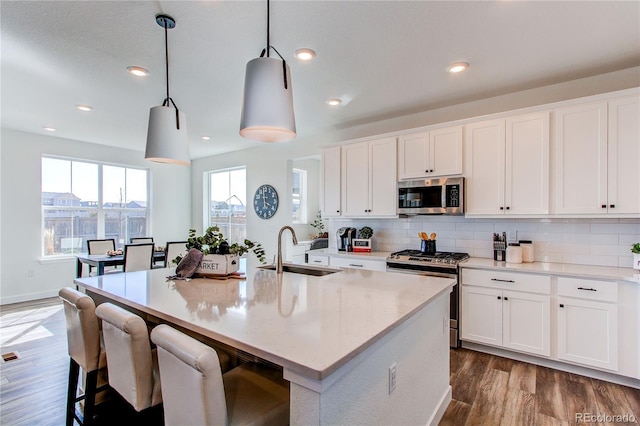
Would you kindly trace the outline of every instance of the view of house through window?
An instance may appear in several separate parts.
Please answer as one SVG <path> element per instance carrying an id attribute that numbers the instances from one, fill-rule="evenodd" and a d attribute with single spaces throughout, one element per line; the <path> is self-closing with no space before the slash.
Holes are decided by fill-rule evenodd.
<path id="1" fill-rule="evenodd" d="M 148 201 L 148 171 L 90 162 L 50 157 L 42 157 L 42 176 L 41 189 L 43 228 L 42 256 L 64 255 L 87 252 L 87 240 L 96 239 L 115 239 L 117 247 L 121 248 L 133 237 L 147 237 Z"/>
<path id="2" fill-rule="evenodd" d="M 292 217 L 293 223 L 307 223 L 307 172 L 308 171 L 294 168 L 292 172 L 293 183 L 292 196 Z"/>
<path id="3" fill-rule="evenodd" d="M 243 243 L 246 237 L 246 168 L 232 169 L 208 172 L 209 179 L 208 197 L 209 205 L 208 226 L 217 226 L 230 244 L 236 242 Z"/>

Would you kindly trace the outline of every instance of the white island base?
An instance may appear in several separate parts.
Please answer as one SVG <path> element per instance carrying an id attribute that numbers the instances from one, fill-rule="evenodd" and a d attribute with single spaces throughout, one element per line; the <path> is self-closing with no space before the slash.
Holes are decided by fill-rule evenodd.
<path id="1" fill-rule="evenodd" d="M 284 368 L 284 378 L 290 381 L 291 412 L 290 419 L 292 425 L 422 425 L 437 424 L 451 400 L 451 388 L 449 381 L 449 293 L 445 293 L 432 301 L 400 326 L 376 342 L 323 380 L 313 380 Z M 390 369 L 393 364 L 396 370 L 396 388 L 390 392 Z"/>

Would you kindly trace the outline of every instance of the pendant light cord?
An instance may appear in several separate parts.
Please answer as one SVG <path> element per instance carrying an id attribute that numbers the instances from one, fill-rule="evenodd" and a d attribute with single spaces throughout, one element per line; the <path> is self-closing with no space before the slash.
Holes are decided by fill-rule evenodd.
<path id="1" fill-rule="evenodd" d="M 166 18 L 164 19 L 165 39 L 165 59 L 166 81 L 166 87 L 167 95 L 162 105 L 169 107 L 172 103 L 176 111 L 176 126 L 179 131 L 180 129 L 179 110 L 172 98 L 170 97 L 169 76 L 169 68 L 168 45 L 168 26 Z"/>
<path id="2" fill-rule="evenodd" d="M 270 57 L 269 50 L 273 49 L 283 61 L 283 75 L 284 87 L 286 91 L 288 89 L 287 76 L 287 68 L 285 59 L 282 56 L 276 49 L 276 48 L 270 45 L 270 0 L 267 0 L 267 48 L 262 50 L 260 57 L 264 57 L 265 53 L 267 57 Z"/>

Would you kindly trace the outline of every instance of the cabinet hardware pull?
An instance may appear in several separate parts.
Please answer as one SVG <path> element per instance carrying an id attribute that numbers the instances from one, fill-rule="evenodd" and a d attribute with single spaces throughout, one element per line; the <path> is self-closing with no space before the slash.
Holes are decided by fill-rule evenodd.
<path id="1" fill-rule="evenodd" d="M 591 288 L 578 287 L 578 290 L 592 291 L 595 292 L 597 291 L 597 289 Z"/>
<path id="2" fill-rule="evenodd" d="M 615 206 L 616 205 L 612 204 L 608 207 L 613 208 L 615 208 Z"/>
<path id="3" fill-rule="evenodd" d="M 508 206 L 507 205 L 506 210 L 509 210 L 511 208 Z"/>
<path id="4" fill-rule="evenodd" d="M 496 297 L 498 298 L 496 299 L 501 300 L 501 297 L 499 296 Z"/>
<path id="5" fill-rule="evenodd" d="M 508 297 L 504 297 L 504 300 L 508 300 Z"/>
<path id="6" fill-rule="evenodd" d="M 429 172 L 432 173 L 435 171 L 432 169 L 430 169 Z"/>
<path id="7" fill-rule="evenodd" d="M 337 209 L 336 213 L 340 213 L 339 209 L 338 211 Z"/>
<path id="8" fill-rule="evenodd" d="M 322 263 L 322 261 L 320 260 L 315 260 L 312 262 L 317 263 Z"/>
<path id="9" fill-rule="evenodd" d="M 361 268 L 365 265 L 359 264 L 354 264 L 350 263 L 349 266 L 354 267 L 361 267 Z"/>
<path id="10" fill-rule="evenodd" d="M 506 280 L 493 278 L 490 280 L 500 282 L 515 283 L 515 281 L 513 280 Z"/>
<path id="11" fill-rule="evenodd" d="M 501 205 L 500 210 L 504 210 L 504 206 L 503 208 Z"/>
<path id="12" fill-rule="evenodd" d="M 560 306 L 559 304 L 560 308 L 564 308 L 564 304 L 560 304 Z"/>
<path id="13" fill-rule="evenodd" d="M 604 204 L 600 206 L 602 207 L 600 208 L 606 208 L 606 205 Z"/>

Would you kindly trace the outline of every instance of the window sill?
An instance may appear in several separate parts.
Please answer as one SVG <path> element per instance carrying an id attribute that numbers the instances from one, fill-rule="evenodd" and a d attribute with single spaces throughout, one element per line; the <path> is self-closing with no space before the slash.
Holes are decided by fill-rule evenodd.
<path id="1" fill-rule="evenodd" d="M 75 255 L 61 255 L 59 256 L 40 257 L 39 260 L 38 258 L 40 264 L 62 263 L 67 263 L 73 261 L 77 260 L 76 259 Z"/>

